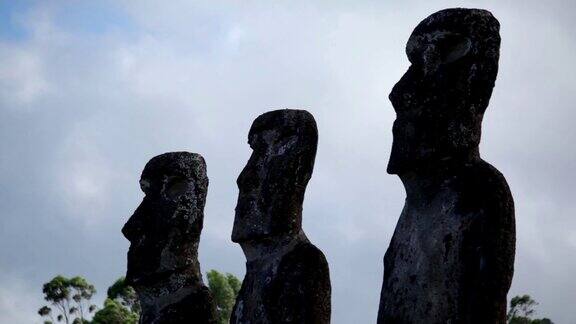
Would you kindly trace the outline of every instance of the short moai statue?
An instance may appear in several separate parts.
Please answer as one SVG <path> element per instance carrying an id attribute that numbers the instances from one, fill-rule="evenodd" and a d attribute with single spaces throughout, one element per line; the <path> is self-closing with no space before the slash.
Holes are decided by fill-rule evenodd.
<path id="1" fill-rule="evenodd" d="M 232 236 L 232 240 L 240 244 L 247 259 L 247 270 L 230 319 L 232 324 L 260 324 L 307 323 L 322 324 L 330 322 L 330 299 L 331 289 L 328 265 L 323 253 L 309 242 L 302 228 L 302 206 L 307 184 L 312 175 L 318 140 L 317 127 L 313 116 L 305 110 L 275 110 L 261 115 L 254 121 L 248 136 L 253 153 L 237 180 L 239 193 Z"/>
<path id="2" fill-rule="evenodd" d="M 143 201 L 122 229 L 123 234 L 131 243 L 128 254 L 127 283 L 136 290 L 142 310 L 140 324 L 177 324 L 181 323 L 216 324 L 216 309 L 210 290 L 203 284 L 198 257 L 198 248 L 203 222 L 203 211 L 205 204 L 208 185 L 205 160 L 199 154 L 184 152 L 172 152 L 156 156 L 147 163 L 141 175 L 140 186 L 145 194 Z"/>
<path id="3" fill-rule="evenodd" d="M 489 102 L 497 74 L 500 42 L 499 23 L 489 11 L 475 9 L 447 9 L 433 14 L 418 25 L 408 40 L 406 50 L 411 66 L 394 88 L 389 97 L 397 115 L 393 128 L 393 145 L 387 172 L 399 176 L 405 188 L 407 197 L 393 236 L 384 258 L 384 276 L 378 320 L 379 324 L 406 323 L 463 323 L 506 324 L 506 297 L 512 280 L 515 249 L 515 223 L 513 199 L 505 179 L 499 171 L 480 158 L 479 149 L 482 119 Z"/>

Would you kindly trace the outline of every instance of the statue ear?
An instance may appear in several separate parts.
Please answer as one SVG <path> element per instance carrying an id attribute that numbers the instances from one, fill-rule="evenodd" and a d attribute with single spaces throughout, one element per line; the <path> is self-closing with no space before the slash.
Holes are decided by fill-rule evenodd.
<path id="1" fill-rule="evenodd" d="M 469 38 L 459 34 L 453 33 L 448 33 L 437 39 L 435 45 L 439 55 L 441 62 L 445 64 L 454 62 L 466 56 L 469 52 L 472 46 L 472 42 Z"/>

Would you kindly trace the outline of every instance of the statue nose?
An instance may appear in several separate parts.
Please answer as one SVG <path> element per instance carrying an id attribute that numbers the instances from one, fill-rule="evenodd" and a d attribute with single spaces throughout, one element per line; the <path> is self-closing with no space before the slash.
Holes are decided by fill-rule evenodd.
<path id="1" fill-rule="evenodd" d="M 248 183 L 249 183 L 251 175 L 249 174 L 251 173 L 247 166 L 241 172 L 237 179 L 237 184 L 239 188 L 245 188 Z"/>
<path id="2" fill-rule="evenodd" d="M 257 167 L 258 167 L 256 163 L 250 163 L 250 161 L 242 171 L 237 180 L 237 185 L 240 190 L 250 190 L 255 188 L 259 186 L 259 181 L 260 183 Z"/>
<path id="3" fill-rule="evenodd" d="M 145 206 L 145 201 L 143 201 L 126 223 L 123 227 L 122 230 L 123 235 L 131 242 L 139 238 L 143 233 L 142 214 L 141 209 L 142 211 L 144 204 Z"/>
<path id="4" fill-rule="evenodd" d="M 129 241 L 133 241 L 137 235 L 136 234 L 136 227 L 133 220 L 134 216 L 133 214 L 128 221 L 123 227 L 122 230 L 121 230 L 125 238 L 129 240 Z"/>

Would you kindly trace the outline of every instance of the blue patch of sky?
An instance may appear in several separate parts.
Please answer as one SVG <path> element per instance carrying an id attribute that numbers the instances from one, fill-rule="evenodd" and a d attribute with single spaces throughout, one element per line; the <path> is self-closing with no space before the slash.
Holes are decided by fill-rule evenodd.
<path id="1" fill-rule="evenodd" d="M 19 0 L 0 0 L 0 40 L 18 40 L 26 38 L 27 32 L 19 22 L 18 23 L 17 17 L 28 11 L 33 5 L 33 1 Z"/>
<path id="2" fill-rule="evenodd" d="M 111 31 L 121 31 L 124 33 L 136 32 L 136 27 L 134 21 L 120 7 L 115 6 L 113 2 L 105 1 L 101 1 L 97 2 L 93 1 L 69 2 L 58 9 L 57 16 L 57 22 L 58 26 L 66 30 L 73 31 L 77 33 L 104 34 Z"/>
<path id="3" fill-rule="evenodd" d="M 121 8 L 117 6 L 111 1 L 77 1 L 73 2 L 65 2 L 55 5 L 52 2 L 48 7 L 54 15 L 53 23 L 59 28 L 71 32 L 78 34 L 104 34 L 113 31 L 120 31 L 123 33 L 135 33 L 137 29 L 134 22 Z M 22 19 L 33 10 L 35 6 L 42 5 L 42 2 L 23 0 L 0 0 L 0 40 L 16 41 L 25 39 L 29 36 L 29 32 L 24 24 L 22 24 Z"/>

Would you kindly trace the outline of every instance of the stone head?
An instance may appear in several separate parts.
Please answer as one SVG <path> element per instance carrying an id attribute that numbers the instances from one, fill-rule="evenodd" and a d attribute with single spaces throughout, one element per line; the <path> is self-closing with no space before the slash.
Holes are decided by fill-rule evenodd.
<path id="1" fill-rule="evenodd" d="M 259 116 L 254 122 L 249 132 L 248 141 L 253 151 L 249 160 L 237 180 L 239 193 L 232 236 L 233 242 L 257 241 L 281 235 L 290 235 L 298 233 L 301 229 L 302 217 L 302 205 L 307 184 L 312 174 L 316 153 L 318 137 L 316 122 L 309 112 L 302 110 L 285 110 L 271 111 Z"/>
<path id="2" fill-rule="evenodd" d="M 185 152 L 171 152 L 154 157 L 146 165 L 141 175 L 140 186 L 145 195 L 142 202 L 122 229 L 123 234 L 131 243 L 128 254 L 128 268 L 126 278 L 129 284 L 135 287 L 150 286 L 162 281 L 174 273 L 185 269 L 197 263 L 197 252 L 200 235 L 203 225 L 203 211 L 206 199 L 208 180 L 206 173 L 206 165 L 202 155 Z"/>
<path id="3" fill-rule="evenodd" d="M 490 12 L 484 10 L 459 8 L 442 10 L 428 17 L 415 28 L 407 43 L 406 52 L 411 64 L 408 70 L 394 87 L 389 97 L 397 115 L 393 130 L 394 139 L 388 169 L 388 173 L 399 174 L 433 166 L 444 161 L 464 156 L 478 150 L 481 133 L 481 123 L 484 112 L 488 105 L 497 75 L 500 43 L 499 24 Z"/>

